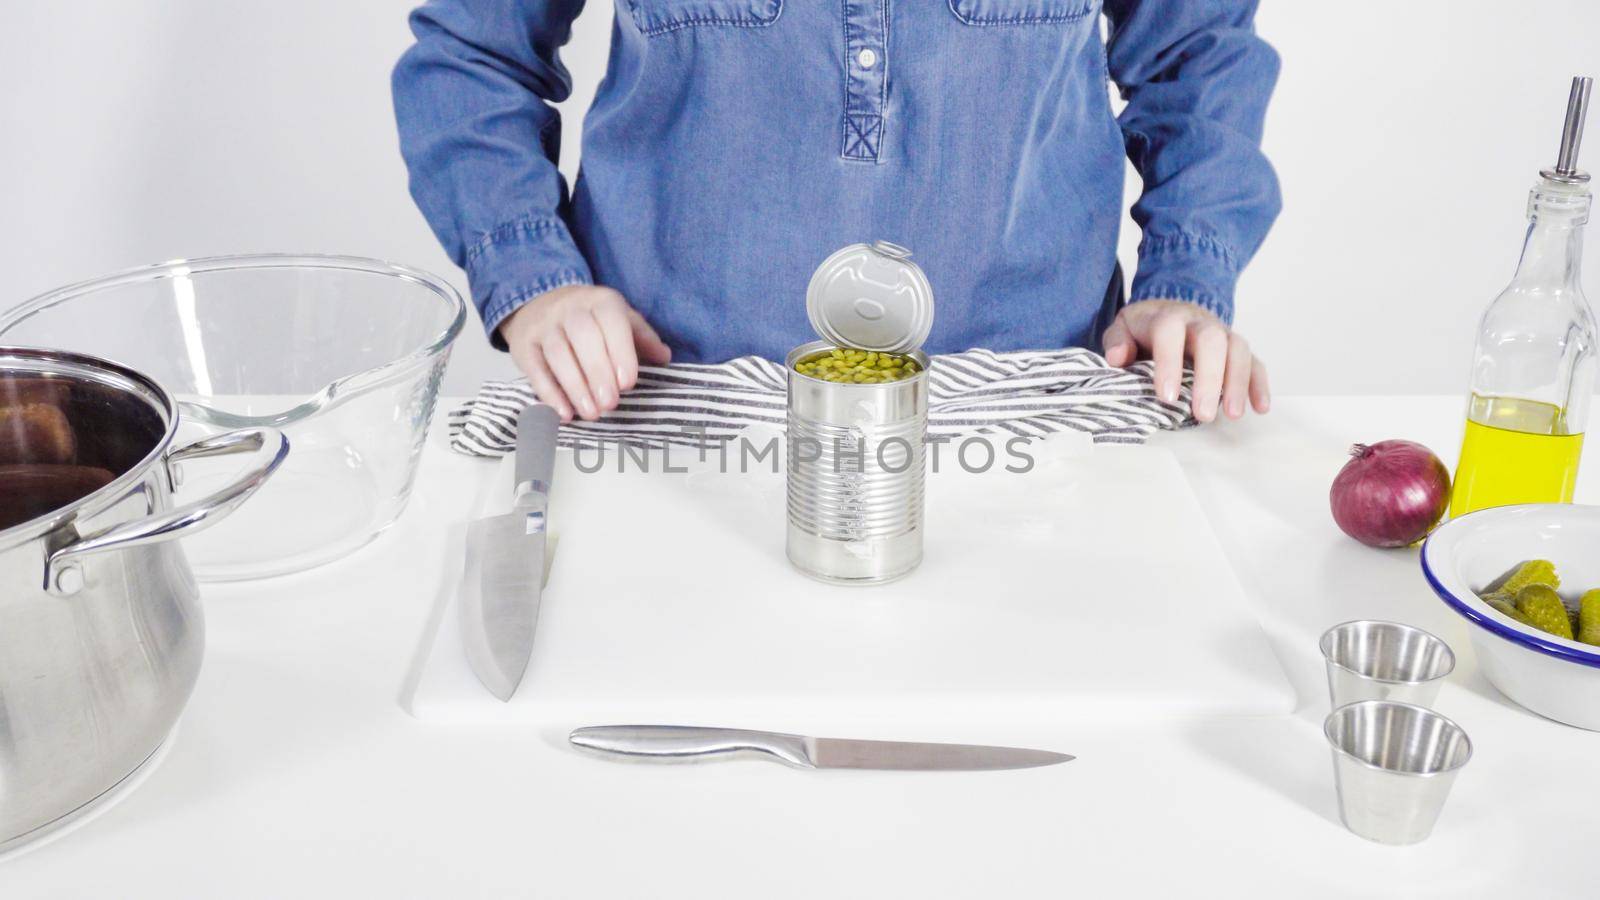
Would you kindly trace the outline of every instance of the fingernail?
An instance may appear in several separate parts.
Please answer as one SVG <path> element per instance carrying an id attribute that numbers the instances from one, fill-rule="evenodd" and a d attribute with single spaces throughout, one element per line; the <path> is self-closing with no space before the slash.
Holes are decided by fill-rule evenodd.
<path id="1" fill-rule="evenodd" d="M 585 418 L 592 418 L 595 416 L 595 412 L 592 403 L 587 400 L 582 400 L 579 404 L 580 411 Z"/>
<path id="2" fill-rule="evenodd" d="M 1178 389 L 1174 386 L 1169 384 L 1161 388 L 1161 398 L 1166 402 L 1176 402 L 1178 399 Z"/>
<path id="3" fill-rule="evenodd" d="M 599 401 L 602 407 L 609 408 L 615 405 L 616 399 L 609 390 L 601 390 L 599 397 Z"/>
<path id="4" fill-rule="evenodd" d="M 1228 408 L 1229 415 L 1236 419 L 1241 417 L 1244 413 L 1244 405 L 1242 400 L 1235 399 L 1229 403 Z"/>

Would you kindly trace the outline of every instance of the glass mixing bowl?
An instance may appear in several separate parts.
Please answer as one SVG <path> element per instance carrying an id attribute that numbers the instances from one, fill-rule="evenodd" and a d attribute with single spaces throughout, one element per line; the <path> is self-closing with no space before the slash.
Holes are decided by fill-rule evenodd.
<path id="1" fill-rule="evenodd" d="M 271 426 L 287 434 L 292 450 L 277 474 L 242 510 L 217 527 L 183 540 L 197 577 L 207 580 L 248 579 L 302 570 L 339 558 L 373 539 L 397 518 L 407 501 L 451 344 L 464 326 L 466 304 L 452 286 L 428 273 L 375 260 L 329 256 L 251 255 L 178 261 L 129 271 L 55 290 L 0 315 L 0 343 L 74 350 L 120 362 L 160 383 L 179 402 L 179 443 L 239 428 Z M 207 495 L 236 475 L 226 460 L 192 460 L 181 471 L 177 500 Z"/>

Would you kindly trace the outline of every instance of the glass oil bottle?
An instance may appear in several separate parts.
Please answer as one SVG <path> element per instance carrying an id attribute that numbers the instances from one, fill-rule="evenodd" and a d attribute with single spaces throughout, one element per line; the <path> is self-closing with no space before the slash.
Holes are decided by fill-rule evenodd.
<path id="1" fill-rule="evenodd" d="M 1577 158 L 1593 79 L 1577 77 L 1573 82 L 1557 166 L 1542 171 L 1528 202 L 1529 230 L 1513 282 L 1490 304 L 1481 321 L 1474 355 L 1465 435 L 1452 491 L 1450 513 L 1454 516 L 1493 506 L 1542 502 L 1570 502 L 1573 498 L 1587 418 L 1596 378 L 1596 324 L 1579 282 L 1582 241 L 1591 206 L 1588 174 L 1577 169 Z"/>

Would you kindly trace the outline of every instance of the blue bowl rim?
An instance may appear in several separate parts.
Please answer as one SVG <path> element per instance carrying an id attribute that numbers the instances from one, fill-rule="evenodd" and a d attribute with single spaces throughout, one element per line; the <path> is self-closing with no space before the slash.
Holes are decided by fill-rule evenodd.
<path id="1" fill-rule="evenodd" d="M 1436 594 L 1457 613 L 1501 638 L 1547 655 L 1595 668 L 1600 668 L 1600 652 L 1588 651 L 1571 646 L 1557 638 L 1546 638 L 1524 632 L 1496 619 L 1491 612 L 1474 608 L 1445 587 L 1435 574 L 1428 562 L 1428 548 L 1438 530 L 1424 541 L 1419 558 L 1424 576 Z"/>

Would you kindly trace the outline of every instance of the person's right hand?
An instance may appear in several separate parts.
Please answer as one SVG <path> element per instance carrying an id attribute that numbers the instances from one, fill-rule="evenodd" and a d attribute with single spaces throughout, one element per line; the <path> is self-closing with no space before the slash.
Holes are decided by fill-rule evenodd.
<path id="1" fill-rule="evenodd" d="M 527 376 L 540 401 L 554 407 L 566 423 L 576 414 L 591 421 L 617 406 L 621 393 L 635 386 L 640 360 L 661 366 L 670 362 L 671 351 L 641 315 L 629 306 L 621 294 L 609 287 L 570 284 L 537 296 L 517 309 L 498 326 L 517 367 Z"/>

